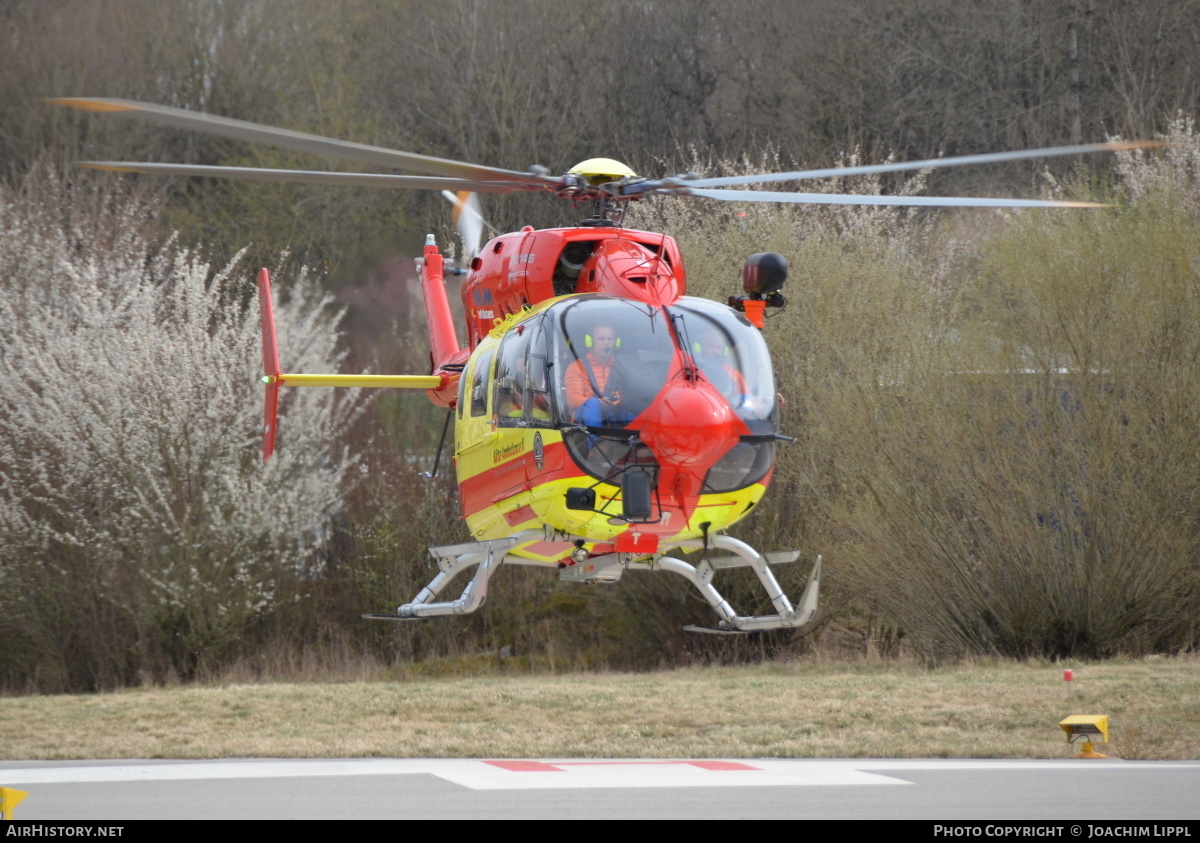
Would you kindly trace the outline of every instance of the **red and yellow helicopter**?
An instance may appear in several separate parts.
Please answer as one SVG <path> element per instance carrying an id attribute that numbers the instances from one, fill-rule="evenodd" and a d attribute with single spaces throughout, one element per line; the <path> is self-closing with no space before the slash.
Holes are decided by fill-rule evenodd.
<path id="1" fill-rule="evenodd" d="M 675 572 L 694 584 L 718 616 L 717 626 L 696 631 L 733 633 L 803 626 L 816 612 L 821 564 L 817 555 L 806 588 L 794 604 L 781 589 L 770 566 L 797 561 L 799 550 L 762 553 L 724 532 L 752 510 L 767 490 L 782 434 L 770 356 L 761 334 L 765 310 L 782 306 L 787 263 L 778 253 L 753 253 L 746 262 L 742 290 L 723 303 L 687 296 L 685 262 L 673 237 L 621 226 L 627 202 L 663 195 L 723 201 L 969 207 L 1096 207 L 1093 203 L 1039 200 L 803 193 L 729 189 L 738 186 L 997 162 L 1151 146 L 1141 142 L 1092 144 L 899 163 L 715 178 L 643 178 L 611 158 L 593 158 L 556 177 L 540 166 L 519 172 L 352 143 L 169 107 L 112 99 L 57 99 L 51 103 L 364 163 L 425 173 L 419 176 L 122 162 L 79 162 L 87 168 L 125 172 L 440 190 L 451 194 L 470 261 L 461 290 L 467 318 L 465 344 L 458 336 L 444 284 L 445 260 L 430 234 L 418 265 L 430 335 L 432 375 L 406 377 L 290 374 L 279 367 L 267 270 L 259 272 L 266 386 L 264 458 L 273 453 L 279 392 L 282 386 L 372 386 L 426 389 L 429 400 L 453 412 L 459 500 L 474 542 L 430 548 L 440 571 L 411 601 L 373 619 L 412 619 L 472 612 L 484 603 L 491 574 L 503 563 L 549 567 L 573 583 L 613 582 L 629 569 Z M 482 230 L 474 193 L 544 192 L 591 206 L 591 217 L 571 227 L 503 233 L 476 249 Z M 775 612 L 741 616 L 712 584 L 717 570 L 749 566 L 757 576 Z M 438 599 L 450 580 L 474 566 L 475 572 L 457 600 Z M 706 551 L 696 566 L 668 554 L 680 548 Z"/>

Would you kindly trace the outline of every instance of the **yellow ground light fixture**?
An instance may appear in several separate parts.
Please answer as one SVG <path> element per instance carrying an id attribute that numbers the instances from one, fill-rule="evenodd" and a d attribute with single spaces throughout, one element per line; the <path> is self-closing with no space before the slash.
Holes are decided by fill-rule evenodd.
<path id="1" fill-rule="evenodd" d="M 1083 740 L 1082 752 L 1075 754 L 1074 758 L 1105 758 L 1106 755 L 1095 752 L 1093 742 L 1096 735 L 1102 736 L 1104 743 L 1108 743 L 1108 723 L 1106 715 L 1070 715 L 1059 723 L 1060 728 L 1065 732 L 1069 743 L 1073 743 L 1077 740 Z"/>
<path id="2" fill-rule="evenodd" d="M 15 807 L 27 797 L 29 793 L 12 788 L 0 787 L 0 818 L 9 821 L 14 820 L 13 813 Z"/>

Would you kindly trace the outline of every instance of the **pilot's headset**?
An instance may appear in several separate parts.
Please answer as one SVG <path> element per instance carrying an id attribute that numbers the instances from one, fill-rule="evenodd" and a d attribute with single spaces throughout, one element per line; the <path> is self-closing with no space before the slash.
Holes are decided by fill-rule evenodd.
<path id="1" fill-rule="evenodd" d="M 584 339 L 584 343 L 587 349 L 593 348 L 594 342 L 592 335 L 590 333 L 586 333 Z M 621 337 L 617 336 L 614 342 L 614 348 L 620 349 L 622 345 L 622 341 Z"/>
<path id="2" fill-rule="evenodd" d="M 704 357 L 704 344 L 699 341 L 692 341 L 692 350 L 694 355 Z M 723 339 L 721 341 L 721 350 L 719 356 L 723 358 L 729 358 L 731 354 L 730 344 Z"/>

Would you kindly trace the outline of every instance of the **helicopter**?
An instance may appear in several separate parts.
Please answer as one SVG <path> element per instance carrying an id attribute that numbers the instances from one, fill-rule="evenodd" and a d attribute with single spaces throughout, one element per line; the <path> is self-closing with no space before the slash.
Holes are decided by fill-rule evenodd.
<path id="1" fill-rule="evenodd" d="M 416 263 L 430 337 L 431 374 L 412 376 L 293 374 L 280 369 L 268 270 L 258 272 L 266 392 L 263 435 L 263 459 L 274 453 L 280 388 L 286 386 L 418 388 L 448 413 L 434 465 L 435 473 L 451 421 L 460 505 L 472 542 L 428 548 L 439 571 L 415 597 L 389 613 L 363 615 L 372 620 L 410 620 L 472 613 L 485 603 L 492 574 L 503 563 L 555 569 L 564 582 L 613 584 L 628 570 L 669 571 L 692 583 L 717 616 L 716 626 L 687 626 L 690 631 L 724 634 L 802 627 L 817 610 L 822 558 L 817 554 L 802 594 L 794 603 L 783 591 L 771 568 L 800 560 L 800 550 L 761 552 L 725 532 L 756 508 L 768 488 L 783 435 L 770 355 L 761 333 L 766 313 L 785 305 L 786 258 L 770 251 L 748 256 L 739 290 L 722 302 L 688 296 L 685 262 L 674 237 L 622 226 L 627 203 L 663 196 L 722 201 L 957 207 L 1101 208 L 1099 203 L 1052 200 L 805 193 L 739 189 L 746 186 L 1153 147 L 1158 142 L 1110 142 L 871 165 L 707 178 L 692 174 L 648 179 L 612 158 L 589 158 L 557 177 L 539 165 L 522 172 L 365 145 L 171 107 L 114 99 L 47 99 L 48 103 L 373 165 L 415 171 L 424 175 L 285 170 L 119 161 L 76 162 L 84 168 L 120 172 L 436 190 L 452 201 L 469 266 L 452 269 L 430 234 Z M 545 193 L 591 208 L 591 216 L 570 227 L 500 233 L 480 246 L 484 226 L 476 194 Z M 743 566 L 754 571 L 773 612 L 741 615 L 713 584 L 717 572 Z M 444 284 L 447 271 L 461 272 L 466 337 L 460 341 Z M 439 598 L 452 579 L 475 568 L 457 600 Z M 701 549 L 696 565 L 670 554 Z"/>

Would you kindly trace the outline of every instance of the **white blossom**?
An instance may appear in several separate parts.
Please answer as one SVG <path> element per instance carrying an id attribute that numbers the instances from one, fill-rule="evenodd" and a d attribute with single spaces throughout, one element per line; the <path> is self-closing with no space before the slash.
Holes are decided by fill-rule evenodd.
<path id="1" fill-rule="evenodd" d="M 175 637 L 177 647 L 193 650 L 219 642 L 252 616 L 270 610 L 284 582 L 317 574 L 330 519 L 341 507 L 342 484 L 356 460 L 340 442 L 360 406 L 357 395 L 298 389 L 282 401 L 278 454 L 264 464 L 261 457 L 262 405 L 260 333 L 252 272 L 236 262 L 218 271 L 173 243 L 157 249 L 147 235 L 151 205 L 108 197 L 93 214 L 63 210 L 87 199 L 44 175 L 39 198 L 0 190 L 0 591 L 8 623 L 15 623 L 14 600 L 25 606 L 27 626 L 45 625 L 49 605 L 69 613 L 72 600 L 99 600 L 116 609 L 130 628 Z M 301 277 L 288 286 L 289 296 L 276 310 L 281 356 L 291 371 L 334 371 L 343 359 L 337 348 L 339 316 L 311 278 Z"/>

